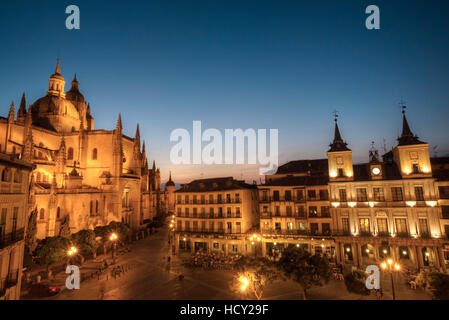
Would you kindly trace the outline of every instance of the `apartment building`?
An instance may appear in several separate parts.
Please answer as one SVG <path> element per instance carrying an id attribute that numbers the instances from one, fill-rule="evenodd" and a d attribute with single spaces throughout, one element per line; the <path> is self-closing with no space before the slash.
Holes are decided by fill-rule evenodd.
<path id="1" fill-rule="evenodd" d="M 258 223 L 257 204 L 257 186 L 248 184 L 243 181 L 236 180 L 230 177 L 195 180 L 187 184 L 182 185 L 180 189 L 175 192 L 176 196 L 175 241 L 175 248 L 177 252 L 187 251 L 194 252 L 200 250 L 208 252 L 220 252 L 226 254 L 246 254 L 256 249 L 251 247 L 251 242 L 247 234 L 256 228 Z"/>
<path id="2" fill-rule="evenodd" d="M 316 160 L 302 160 L 292 161 L 280 166 L 275 174 L 266 176 L 264 184 L 259 186 L 260 233 L 262 237 L 262 249 L 263 255 L 272 255 L 281 253 L 288 246 L 300 246 L 316 253 L 327 253 L 333 257 L 334 251 L 334 245 L 331 238 L 332 232 L 332 219 L 330 213 L 330 208 L 328 184 L 327 159 L 318 159 Z"/>
<path id="3" fill-rule="evenodd" d="M 27 220 L 29 189 L 29 177 L 33 167 L 30 163 L 17 159 L 13 156 L 0 153 L 0 173 L 1 177 L 0 186 L 0 300 L 18 300 L 20 297 L 21 279 L 24 251 L 24 242 Z"/>

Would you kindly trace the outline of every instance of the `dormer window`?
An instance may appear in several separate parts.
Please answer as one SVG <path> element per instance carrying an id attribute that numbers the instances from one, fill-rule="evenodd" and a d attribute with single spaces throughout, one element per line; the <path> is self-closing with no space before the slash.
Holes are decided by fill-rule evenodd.
<path id="1" fill-rule="evenodd" d="M 417 165 L 416 163 L 412 165 L 412 172 L 415 173 L 415 174 L 420 172 L 419 169 L 418 163 Z"/>

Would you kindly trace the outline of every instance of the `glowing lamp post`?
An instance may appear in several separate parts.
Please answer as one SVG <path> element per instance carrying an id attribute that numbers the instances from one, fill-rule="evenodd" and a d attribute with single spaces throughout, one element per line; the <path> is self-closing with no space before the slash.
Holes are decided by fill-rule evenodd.
<path id="1" fill-rule="evenodd" d="M 115 259 L 114 254 L 116 249 L 116 245 L 118 238 L 117 234 L 116 233 L 112 233 L 109 238 L 109 239 L 112 243 L 112 248 L 111 255 L 113 260 Z"/>
<path id="2" fill-rule="evenodd" d="M 252 235 L 249 239 L 251 243 L 251 246 L 254 247 L 254 254 L 255 258 L 257 256 L 257 252 L 256 245 L 261 242 L 261 237 L 259 235 L 255 234 L 253 235 Z"/>
<path id="3" fill-rule="evenodd" d="M 69 260 L 69 264 L 71 264 L 71 262 L 72 256 L 77 255 L 75 254 L 79 251 L 78 250 L 76 247 L 72 246 L 67 252 L 68 260 Z"/>
<path id="4" fill-rule="evenodd" d="M 381 269 L 390 273 L 392 289 L 393 300 L 396 300 L 395 289 L 393 272 L 399 272 L 401 268 L 401 266 L 397 263 L 395 262 L 390 258 L 385 261 L 381 263 Z"/>

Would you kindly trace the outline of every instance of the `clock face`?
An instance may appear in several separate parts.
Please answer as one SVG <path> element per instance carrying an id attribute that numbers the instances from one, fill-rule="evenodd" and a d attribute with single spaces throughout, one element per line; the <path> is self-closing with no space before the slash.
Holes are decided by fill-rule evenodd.
<path id="1" fill-rule="evenodd" d="M 376 175 L 380 174 L 380 169 L 376 167 L 377 168 L 373 168 L 372 171 L 373 174 Z"/>

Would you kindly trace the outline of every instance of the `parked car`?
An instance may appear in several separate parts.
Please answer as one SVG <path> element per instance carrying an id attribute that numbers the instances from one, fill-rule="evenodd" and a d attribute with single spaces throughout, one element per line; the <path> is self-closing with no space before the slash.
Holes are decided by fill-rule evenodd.
<path id="1" fill-rule="evenodd" d="M 35 284 L 31 285 L 30 289 L 29 290 L 29 294 L 33 296 L 52 296 L 58 294 L 61 290 L 58 286 L 45 282 Z"/>

